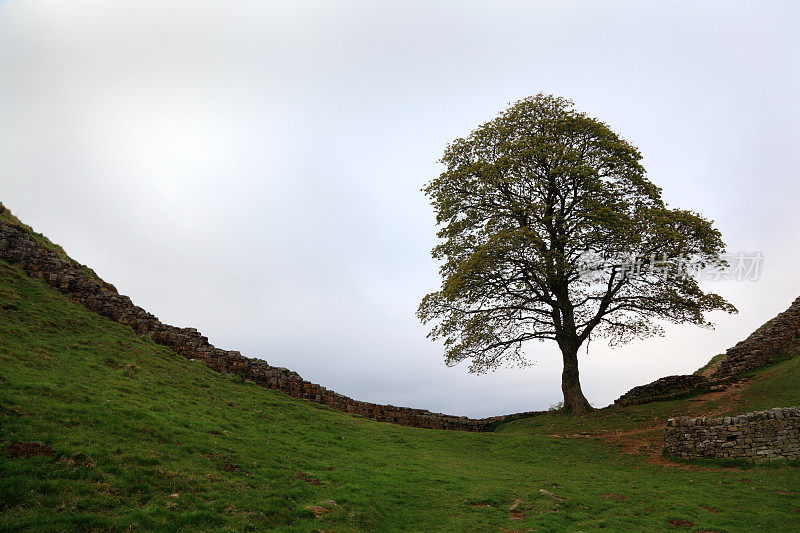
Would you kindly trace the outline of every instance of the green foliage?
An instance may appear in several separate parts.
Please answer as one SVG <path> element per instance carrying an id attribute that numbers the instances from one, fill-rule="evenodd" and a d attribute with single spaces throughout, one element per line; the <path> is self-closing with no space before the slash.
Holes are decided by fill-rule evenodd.
<path id="1" fill-rule="evenodd" d="M 505 362 L 524 364 L 523 343 L 529 340 L 556 340 L 565 356 L 573 357 L 579 346 L 591 336 L 607 337 L 612 344 L 661 333 L 660 320 L 709 326 L 703 314 L 717 309 L 735 313 L 735 308 L 716 293 L 704 293 L 690 274 L 694 269 L 723 265 L 724 244 L 718 230 L 699 214 L 666 206 L 657 187 L 646 178 L 639 151 L 600 121 L 573 110 L 571 101 L 541 94 L 517 102 L 499 116 L 448 146 L 441 161 L 447 169 L 424 188 L 436 211 L 440 243 L 433 249 L 433 257 L 441 262 L 442 288 L 423 299 L 417 314 L 424 323 L 433 322 L 430 338 L 444 340 L 448 364 L 470 359 L 472 371 L 483 372 Z"/>
<path id="2" fill-rule="evenodd" d="M 796 520 L 798 468 L 753 468 L 747 470 L 698 467 L 691 470 L 650 464 L 638 456 L 620 454 L 617 448 L 594 439 L 555 437 L 550 435 L 654 426 L 662 429 L 666 416 L 688 413 L 697 402 L 671 402 L 593 413 L 584 419 L 548 413 L 501 425 L 495 434 L 477 434 L 398 427 L 344 414 L 212 371 L 134 334 L 130 329 L 101 318 L 0 261 L 0 530 L 62 531 L 66 530 L 257 531 L 271 528 L 284 531 L 482 531 L 506 529 L 556 531 L 606 528 L 617 531 L 646 531 L 670 529 L 669 520 L 688 520 L 705 530 L 738 531 L 746 529 L 783 530 Z M 8 451 L 13 444 L 33 442 L 52 447 L 52 455 L 13 458 Z M 781 380 L 797 382 L 800 370 L 786 371 Z M 328 508 L 316 519 L 309 506 Z"/>

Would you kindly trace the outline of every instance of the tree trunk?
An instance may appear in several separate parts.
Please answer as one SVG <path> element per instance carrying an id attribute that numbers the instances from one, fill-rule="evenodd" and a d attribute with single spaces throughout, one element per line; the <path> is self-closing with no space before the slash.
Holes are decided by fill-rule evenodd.
<path id="1" fill-rule="evenodd" d="M 562 381 L 563 403 L 563 413 L 579 415 L 587 413 L 594 410 L 585 397 L 582 391 L 579 379 L 578 360 L 577 354 L 579 346 L 562 346 L 563 364 Z"/>

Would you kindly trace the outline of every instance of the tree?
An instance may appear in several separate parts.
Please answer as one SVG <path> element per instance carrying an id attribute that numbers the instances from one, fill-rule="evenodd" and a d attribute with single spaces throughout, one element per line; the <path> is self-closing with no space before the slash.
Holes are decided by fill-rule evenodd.
<path id="1" fill-rule="evenodd" d="M 661 190 L 646 178 L 639 151 L 598 120 L 574 110 L 571 100 L 541 94 L 518 101 L 496 118 L 447 146 L 441 161 L 447 169 L 423 189 L 435 209 L 440 242 L 431 253 L 440 262 L 441 288 L 423 298 L 417 313 L 423 323 L 434 322 L 428 337 L 444 341 L 449 366 L 470 358 L 470 371 L 481 373 L 505 363 L 527 363 L 521 346 L 530 339 L 556 341 L 563 357 L 563 411 L 580 415 L 592 409 L 580 387 L 577 350 L 592 337 L 606 337 L 612 345 L 663 333 L 660 321 L 712 327 L 703 314 L 717 309 L 732 313 L 737 310 L 719 295 L 702 291 L 693 272 L 703 268 L 724 268 L 725 244 L 712 222 L 691 211 L 669 208 L 661 198 Z"/>

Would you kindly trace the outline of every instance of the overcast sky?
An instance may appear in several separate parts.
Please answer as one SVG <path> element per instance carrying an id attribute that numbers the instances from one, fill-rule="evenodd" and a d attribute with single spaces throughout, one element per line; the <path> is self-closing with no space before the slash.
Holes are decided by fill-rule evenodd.
<path id="1" fill-rule="evenodd" d="M 706 287 L 727 296 L 741 311 L 739 315 L 718 314 L 715 332 L 689 326 L 669 327 L 667 336 L 611 349 L 597 341 L 580 352 L 583 388 L 594 405 L 605 405 L 630 388 L 668 374 L 690 373 L 785 308 L 800 294 L 798 212 L 800 157 L 800 5 L 796 2 L 735 2 L 335 1 L 68 1 L 0 0 L 0 202 L 166 323 L 199 328 L 215 345 L 259 357 L 354 398 L 478 417 L 543 408 L 560 400 L 560 353 L 552 342 L 528 345 L 532 366 L 476 376 L 443 364 L 442 347 L 429 341 L 414 314 L 421 296 L 438 288 L 437 267 L 429 253 L 435 242 L 434 214 L 420 188 L 443 170 L 437 162 L 446 144 L 495 116 L 511 102 L 542 91 L 574 99 L 577 108 L 600 118 L 641 150 L 648 173 L 672 206 L 696 210 L 716 221 L 732 251 L 763 252 L 763 269 L 759 281 L 710 282 Z"/>

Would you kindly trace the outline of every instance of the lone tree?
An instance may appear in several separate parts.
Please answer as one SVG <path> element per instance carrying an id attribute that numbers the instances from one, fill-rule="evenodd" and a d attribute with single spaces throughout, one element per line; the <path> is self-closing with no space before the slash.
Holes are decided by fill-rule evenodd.
<path id="1" fill-rule="evenodd" d="M 442 160 L 447 169 L 423 189 L 436 209 L 439 243 L 431 252 L 441 262 L 441 289 L 424 297 L 416 314 L 425 323 L 434 322 L 429 338 L 444 340 L 448 365 L 471 359 L 470 372 L 482 373 L 505 362 L 525 364 L 522 343 L 532 339 L 557 341 L 563 357 L 563 411 L 580 415 L 592 409 L 580 387 L 577 350 L 592 336 L 608 338 L 611 345 L 663 333 L 658 320 L 712 327 L 703 314 L 716 309 L 736 313 L 736 309 L 719 295 L 702 291 L 692 273 L 703 268 L 723 268 L 725 244 L 712 222 L 693 212 L 666 207 L 659 189 L 646 178 L 639 151 L 598 120 L 574 110 L 570 100 L 541 94 L 519 101 L 498 116 L 447 147 Z"/>

